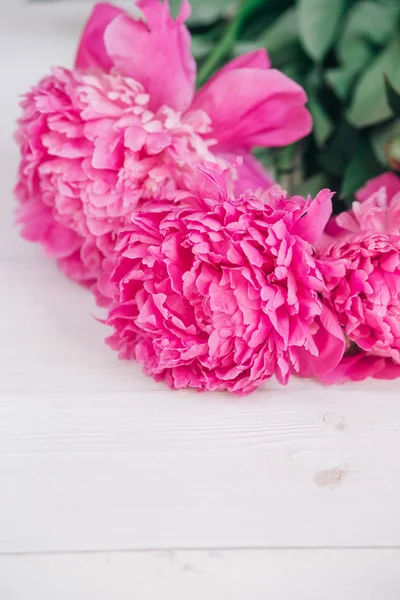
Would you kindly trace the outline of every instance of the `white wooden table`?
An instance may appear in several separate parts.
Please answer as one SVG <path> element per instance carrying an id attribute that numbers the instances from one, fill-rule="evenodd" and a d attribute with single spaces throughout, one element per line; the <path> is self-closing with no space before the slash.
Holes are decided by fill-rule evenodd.
<path id="1" fill-rule="evenodd" d="M 273 384 L 247 398 L 239 399 L 226 395 L 173 392 L 143 376 L 135 364 L 121 363 L 102 341 L 106 330 L 89 315 L 96 310 L 90 294 L 67 281 L 36 247 L 20 240 L 13 225 L 13 187 L 18 154 L 11 138 L 17 113 L 16 97 L 54 64 L 70 65 L 79 30 L 89 10 L 89 2 L 77 0 L 39 6 L 23 6 L 21 1 L 0 0 L 0 74 L 1 78 L 0 147 L 1 196 L 0 221 L 0 600 L 400 600 L 400 382 L 372 382 L 329 389 L 311 382 L 295 381 L 285 389 Z"/>

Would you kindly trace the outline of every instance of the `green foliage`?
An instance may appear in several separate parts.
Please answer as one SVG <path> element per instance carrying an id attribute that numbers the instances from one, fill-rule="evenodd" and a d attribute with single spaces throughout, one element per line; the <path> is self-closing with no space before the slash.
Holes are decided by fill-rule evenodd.
<path id="1" fill-rule="evenodd" d="M 385 88 L 387 100 L 389 105 L 391 109 L 396 116 L 400 115 L 400 93 L 392 84 L 387 73 L 385 73 Z"/>
<path id="2" fill-rule="evenodd" d="M 346 0 L 298 0 L 298 24 L 300 40 L 304 48 L 311 58 L 318 62 L 322 60 L 327 52 L 333 44 L 338 26 L 346 4 Z"/>
<path id="3" fill-rule="evenodd" d="M 223 64 L 236 55 L 262 47 L 267 49 L 274 67 L 279 68 L 306 88 L 309 100 L 308 105 L 314 121 L 314 129 L 308 139 L 285 151 L 277 149 L 259 153 L 270 165 L 274 165 L 277 177 L 297 190 L 314 192 L 317 186 L 330 186 L 337 191 L 335 211 L 340 211 L 352 201 L 354 193 L 366 180 L 390 168 L 400 170 L 400 0 L 191 0 L 193 11 L 190 26 L 194 35 L 194 45 L 199 64 L 199 84 L 203 82 Z"/>
<path id="4" fill-rule="evenodd" d="M 400 37 L 395 36 L 389 43 L 371 62 L 366 68 L 355 87 L 353 98 L 347 113 L 347 117 L 350 123 L 356 127 L 361 128 L 381 122 L 393 116 L 393 112 L 389 105 L 386 93 L 385 84 L 385 75 L 388 75 L 393 83 L 400 83 L 400 70 L 399 66 L 400 52 Z"/>

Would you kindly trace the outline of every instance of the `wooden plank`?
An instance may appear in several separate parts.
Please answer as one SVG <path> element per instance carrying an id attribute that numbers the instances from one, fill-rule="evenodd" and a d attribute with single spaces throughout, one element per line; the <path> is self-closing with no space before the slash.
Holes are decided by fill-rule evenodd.
<path id="1" fill-rule="evenodd" d="M 90 293 L 67 281 L 50 262 L 2 262 L 0 266 L 4 293 L 0 297 L 0 546 L 1 552 L 189 547 L 284 546 L 400 546 L 400 517 L 398 509 L 400 486 L 400 425 L 399 382 L 372 382 L 327 388 L 314 382 L 296 380 L 286 389 L 272 383 L 246 399 L 220 394 L 198 394 L 194 392 L 174 392 L 142 375 L 136 364 L 119 362 L 103 342 L 105 328 L 89 316 L 94 306 Z"/>
<path id="2" fill-rule="evenodd" d="M 265 551 L 196 551 L 133 553 L 108 553 L 96 554 L 0 556 L 0 596 L 6 600 L 95 600 L 109 600 L 113 598 L 120 600 L 155 600 L 171 598 L 178 600 L 228 599 L 233 600 L 264 600 L 268 598 L 284 600 L 396 600 L 400 597 L 399 550 L 359 550 L 303 551 L 299 550 Z"/>
<path id="3" fill-rule="evenodd" d="M 6 83 L 0 120 L 0 156 L 3 196 L 0 206 L 0 282 L 0 552 L 189 547 L 286 546 L 400 546 L 400 518 L 398 507 L 400 472 L 400 382 L 374 382 L 327 389 L 315 383 L 296 380 L 286 389 L 271 383 L 249 398 L 239 399 L 217 394 L 174 393 L 143 376 L 135 364 L 119 363 L 103 342 L 105 328 L 89 317 L 95 307 L 90 294 L 67 281 L 36 247 L 20 241 L 13 225 L 11 188 L 14 183 L 17 154 L 10 141 L 17 113 L 16 97 L 54 64 L 71 62 L 77 32 L 90 5 L 61 3 L 41 7 L 42 14 L 31 8 L 14 12 L 7 4 L 7 18 L 0 18 L 0 49 L 14 60 L 1 62 L 0 75 Z"/>

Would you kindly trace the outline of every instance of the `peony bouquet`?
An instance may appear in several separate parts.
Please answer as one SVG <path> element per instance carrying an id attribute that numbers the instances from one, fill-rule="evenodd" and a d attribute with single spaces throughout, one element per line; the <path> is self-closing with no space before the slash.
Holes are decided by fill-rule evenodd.
<path id="1" fill-rule="evenodd" d="M 191 38 L 185 23 L 191 11 L 188 0 L 182 2 L 178 16 L 174 20 L 167 0 L 139 0 L 140 19 L 109 3 L 96 5 L 83 33 L 73 69 L 57 67 L 24 96 L 17 134 L 21 157 L 16 195 L 18 200 L 17 218 L 23 238 L 40 243 L 67 276 L 90 289 L 107 312 L 105 322 L 113 331 L 106 341 L 123 359 L 137 360 L 148 374 L 174 388 L 188 387 L 248 394 L 273 375 L 284 385 L 292 375 L 317 378 L 328 383 L 372 377 L 389 378 L 400 376 L 400 178 L 389 172 L 369 180 L 348 209 L 332 216 L 332 192 L 328 189 L 299 191 L 282 187 L 279 170 L 268 168 L 255 157 L 255 150 L 281 148 L 280 155 L 311 133 L 313 125 L 304 88 L 273 66 L 264 48 L 239 55 L 212 74 L 196 90 L 196 63 L 191 52 Z M 387 82 L 391 100 L 396 103 L 397 93 Z"/>

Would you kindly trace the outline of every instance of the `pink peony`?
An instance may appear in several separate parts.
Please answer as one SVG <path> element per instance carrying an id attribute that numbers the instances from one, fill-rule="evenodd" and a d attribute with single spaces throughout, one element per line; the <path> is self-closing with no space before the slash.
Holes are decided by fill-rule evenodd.
<path id="1" fill-rule="evenodd" d="M 321 375 L 337 366 L 344 352 L 344 338 L 341 328 L 320 299 L 324 289 L 323 266 L 315 260 L 311 244 L 320 236 L 331 212 L 331 194 L 327 189 L 320 192 L 314 201 L 299 197 L 287 198 L 278 185 L 263 193 L 247 191 L 239 197 L 230 196 L 223 176 L 208 166 L 202 168 L 205 180 L 197 189 L 207 194 L 186 198 L 187 207 L 154 205 L 133 214 L 131 223 L 119 231 L 113 259 L 108 261 L 106 272 L 99 279 L 99 291 L 113 300 L 106 323 L 115 330 L 108 342 L 125 359 L 133 358 L 143 365 L 147 373 L 175 388 L 193 387 L 203 390 L 227 390 L 240 394 L 249 393 L 274 374 L 281 383 L 287 383 L 291 371 L 306 375 Z M 343 275 L 343 266 L 331 263 L 328 267 L 336 277 Z"/>
<path id="2" fill-rule="evenodd" d="M 350 379 L 357 380 L 370 376 L 378 378 L 392 378 L 400 376 L 400 178 L 393 174 L 388 173 L 369 181 L 356 195 L 358 201 L 353 203 L 352 209 L 337 216 L 326 229 L 330 236 L 324 240 L 324 245 L 319 254 L 323 261 L 343 261 L 346 266 L 346 273 L 344 279 L 331 274 L 327 279 L 326 301 L 337 316 L 348 339 L 348 350 L 339 367 L 330 373 L 326 379 L 330 381 Z"/>
<path id="3" fill-rule="evenodd" d="M 270 68 L 270 63 L 265 50 L 259 50 L 236 58 L 223 68 L 195 94 L 196 65 L 190 50 L 191 38 L 184 23 L 190 14 L 190 6 L 187 0 L 183 0 L 180 14 L 175 22 L 170 15 L 168 1 L 150 0 L 138 0 L 137 5 L 144 14 L 146 22 L 134 20 L 128 13 L 107 3 L 98 4 L 94 9 L 82 37 L 76 60 L 76 68 L 108 72 L 115 70 L 142 83 L 150 97 L 149 106 L 154 111 L 165 105 L 182 112 L 195 109 L 205 111 L 213 124 L 205 136 L 214 141 L 220 151 L 243 153 L 250 159 L 249 150 L 254 146 L 285 146 L 309 134 L 312 126 L 311 117 L 305 106 L 306 95 L 303 89 L 282 73 Z M 256 178 L 257 184 L 264 184 L 266 176 Z"/>
<path id="4" fill-rule="evenodd" d="M 16 190 L 20 202 L 18 217 L 24 238 L 42 243 L 47 253 L 58 259 L 62 268 L 73 279 L 91 284 L 100 274 L 103 257 L 112 252 L 116 230 L 126 222 L 137 205 L 152 200 L 173 201 L 178 189 L 186 189 L 195 164 L 199 159 L 218 160 L 211 152 L 202 136 L 209 128 L 209 118 L 200 111 L 188 111 L 183 115 L 163 105 L 155 114 L 148 107 L 149 97 L 141 84 L 132 79 L 118 75 L 94 74 L 57 68 L 26 97 L 23 103 L 24 113 L 17 136 L 21 149 L 20 180 Z"/>
<path id="5" fill-rule="evenodd" d="M 48 253 L 58 259 L 61 266 L 71 278 L 90 284 L 99 276 L 103 258 L 112 252 L 116 230 L 129 221 L 132 210 L 147 201 L 172 201 L 178 191 L 190 188 L 189 180 L 197 162 L 207 160 L 224 165 L 238 154 L 244 155 L 242 165 L 232 176 L 239 192 L 247 185 L 258 187 L 272 183 L 270 177 L 250 154 L 253 145 L 285 145 L 310 133 L 311 118 L 304 105 L 306 97 L 303 89 L 278 71 L 270 69 L 266 52 L 260 51 L 235 59 L 206 84 L 198 93 L 194 94 L 195 64 L 190 52 L 190 36 L 183 22 L 191 12 L 186 1 L 176 22 L 170 17 L 168 3 L 156 0 L 141 0 L 140 4 L 148 23 L 137 21 L 112 4 L 99 4 L 95 8 L 82 37 L 74 72 L 58 68 L 27 95 L 23 103 L 24 112 L 17 137 L 20 144 L 22 157 L 17 195 L 21 203 L 18 216 L 24 238 L 42 243 Z"/>

